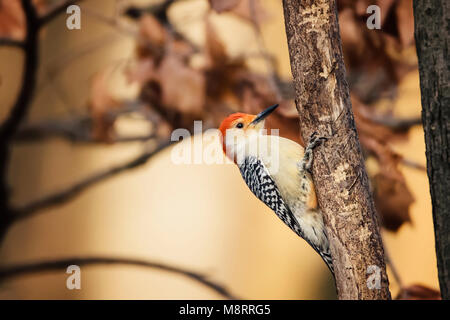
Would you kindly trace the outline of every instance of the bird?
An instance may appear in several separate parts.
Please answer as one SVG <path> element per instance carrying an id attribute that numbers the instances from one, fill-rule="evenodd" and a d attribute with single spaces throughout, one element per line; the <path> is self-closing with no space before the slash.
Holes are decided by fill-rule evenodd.
<path id="1" fill-rule="evenodd" d="M 318 136 L 317 132 L 312 133 L 306 148 L 291 140 L 277 135 L 267 134 L 264 126 L 265 120 L 279 105 L 275 104 L 256 115 L 238 112 L 227 116 L 222 122 L 219 128 L 222 138 L 222 146 L 224 154 L 236 164 L 244 181 L 252 193 L 267 206 L 293 231 L 302 238 L 319 254 L 334 276 L 334 272 L 328 239 L 324 225 L 322 213 L 318 207 L 315 189 L 310 170 L 312 165 L 313 157 L 313 149 L 328 138 Z"/>

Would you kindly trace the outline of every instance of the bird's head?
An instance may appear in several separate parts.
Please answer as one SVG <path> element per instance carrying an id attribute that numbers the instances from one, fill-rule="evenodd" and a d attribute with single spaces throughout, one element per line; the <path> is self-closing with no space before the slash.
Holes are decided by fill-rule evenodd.
<path id="1" fill-rule="evenodd" d="M 264 110 L 256 115 L 241 113 L 233 113 L 223 120 L 219 128 L 222 134 L 223 140 L 223 149 L 225 154 L 234 157 L 234 155 L 237 145 L 253 135 L 258 135 L 264 127 L 265 118 L 275 110 L 278 106 L 278 103 Z"/>

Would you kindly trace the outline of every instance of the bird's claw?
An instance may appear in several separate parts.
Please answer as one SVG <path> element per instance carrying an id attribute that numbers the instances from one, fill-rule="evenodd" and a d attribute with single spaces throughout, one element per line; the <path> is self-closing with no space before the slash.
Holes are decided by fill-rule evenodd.
<path id="1" fill-rule="evenodd" d="M 301 163 L 302 169 L 305 170 L 310 171 L 312 165 L 313 157 L 313 149 L 315 148 L 325 141 L 329 139 L 328 138 L 319 136 L 317 132 L 313 132 L 310 137 L 308 144 L 305 150 L 304 156 Z"/>
<path id="2" fill-rule="evenodd" d="M 306 149 L 310 149 L 311 150 L 318 146 L 323 142 L 328 140 L 329 139 L 323 136 L 318 136 L 318 134 L 317 132 L 313 132 L 311 135 Z"/>

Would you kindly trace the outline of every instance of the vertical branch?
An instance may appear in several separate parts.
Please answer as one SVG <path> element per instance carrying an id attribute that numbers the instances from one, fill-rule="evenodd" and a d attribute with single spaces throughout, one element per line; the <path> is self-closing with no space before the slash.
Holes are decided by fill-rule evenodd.
<path id="1" fill-rule="evenodd" d="M 33 5 L 31 0 L 21 0 L 26 22 L 26 36 L 23 45 L 24 55 L 24 66 L 22 78 L 22 85 L 18 93 L 17 99 L 11 110 L 9 115 L 0 128 L 0 238 L 8 224 L 9 202 L 9 189 L 7 177 L 9 158 L 12 139 L 22 121 L 26 116 L 35 89 L 38 64 L 38 43 L 39 21 L 37 13 Z"/>
<path id="2" fill-rule="evenodd" d="M 439 280 L 442 298 L 450 300 L 450 198 L 449 194 L 450 186 L 450 88 L 450 63 L 448 52 L 450 45 L 450 3 L 445 0 L 423 0 L 414 2 L 415 34 L 416 44 L 419 66 L 422 107 L 422 120 L 425 133 L 427 168 L 432 204 L 433 217 L 435 233 L 435 243 Z"/>
<path id="3" fill-rule="evenodd" d="M 320 207 L 323 214 L 333 260 L 337 290 L 340 299 L 390 299 L 382 242 L 372 196 L 369 190 L 369 183 L 354 121 L 345 73 L 335 0 L 283 0 L 285 23 L 292 71 L 296 93 L 296 104 L 300 120 L 303 139 L 307 141 L 312 132 L 316 131 L 322 136 L 329 138 L 327 142 L 316 150 L 313 167 L 313 176 Z"/>

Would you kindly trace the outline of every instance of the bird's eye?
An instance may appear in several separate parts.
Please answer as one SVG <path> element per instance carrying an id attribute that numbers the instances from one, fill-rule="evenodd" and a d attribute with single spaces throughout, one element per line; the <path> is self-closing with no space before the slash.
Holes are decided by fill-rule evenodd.
<path id="1" fill-rule="evenodd" d="M 236 128 L 243 128 L 244 124 L 243 126 L 243 123 L 238 123 L 236 126 Z"/>

